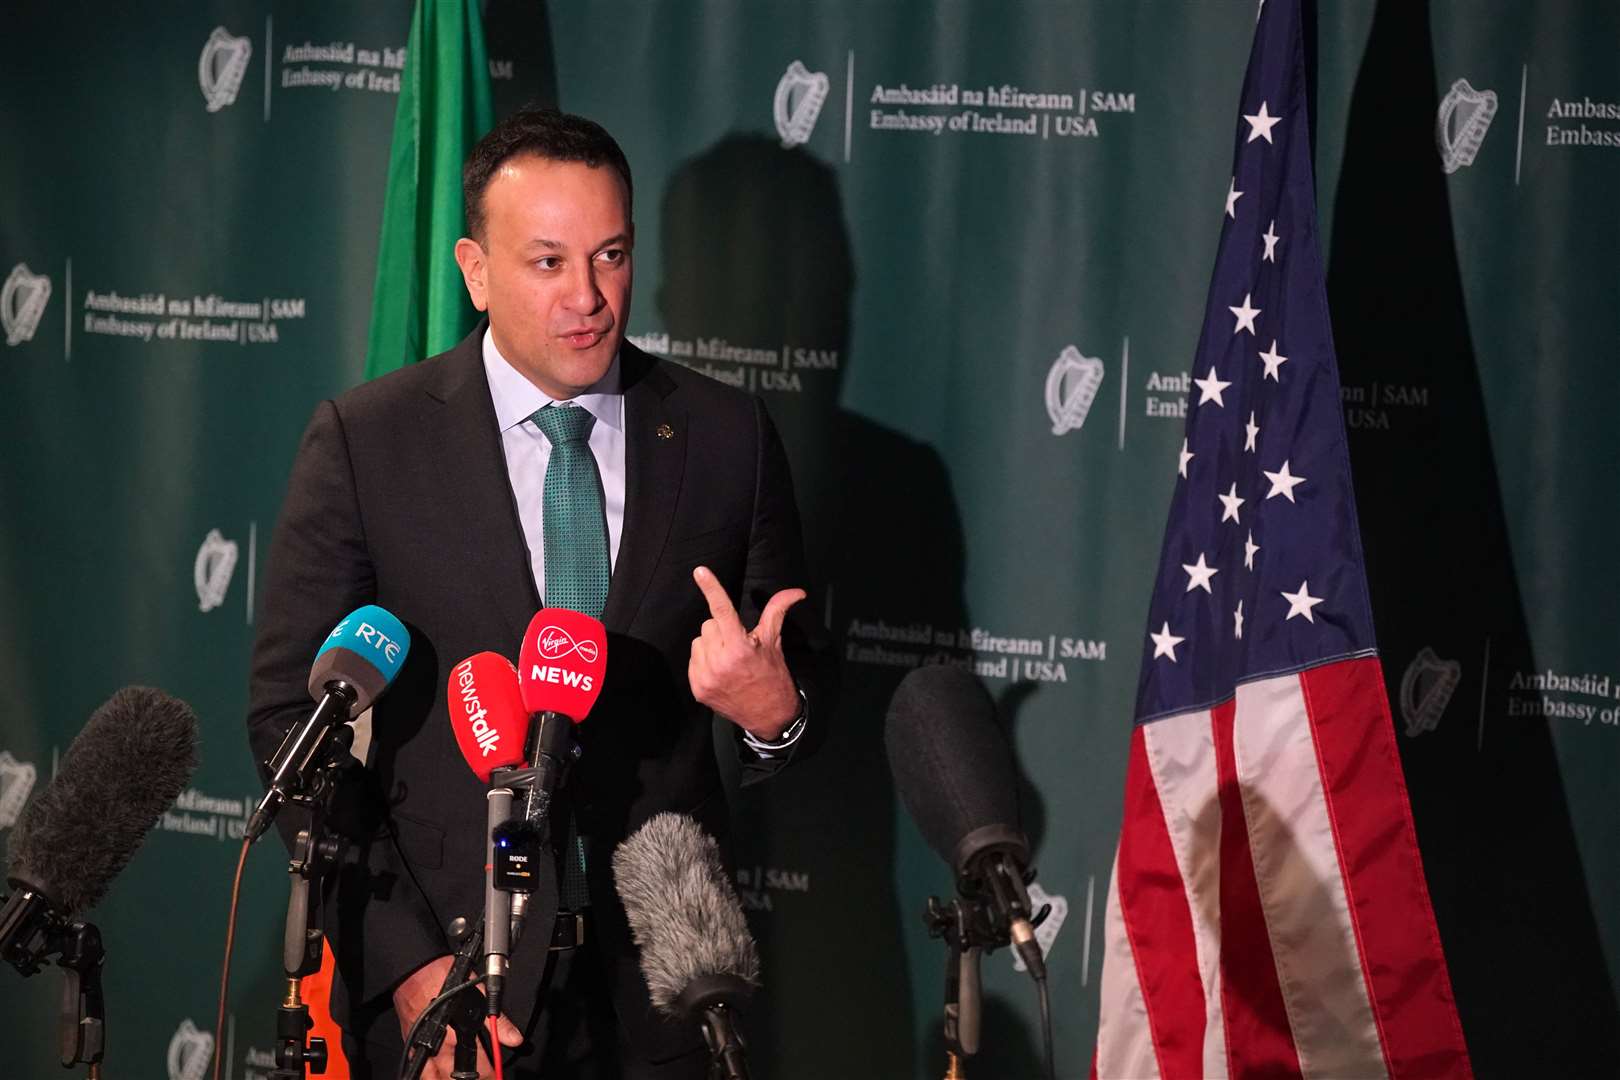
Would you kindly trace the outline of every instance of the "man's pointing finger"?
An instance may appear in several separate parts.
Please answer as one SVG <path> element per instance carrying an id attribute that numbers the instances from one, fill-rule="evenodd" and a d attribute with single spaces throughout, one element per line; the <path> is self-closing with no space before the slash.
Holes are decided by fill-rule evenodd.
<path id="1" fill-rule="evenodd" d="M 712 617 L 718 625 L 723 640 L 743 636 L 744 630 L 735 608 L 715 575 L 707 567 L 699 566 L 694 569 L 693 578 L 706 600 Z"/>

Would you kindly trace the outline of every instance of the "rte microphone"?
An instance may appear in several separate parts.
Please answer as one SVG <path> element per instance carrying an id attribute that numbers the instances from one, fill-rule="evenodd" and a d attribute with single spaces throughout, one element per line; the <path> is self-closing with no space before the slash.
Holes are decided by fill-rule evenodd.
<path id="1" fill-rule="evenodd" d="M 717 843 L 688 816 L 668 812 L 655 815 L 619 846 L 612 857 L 616 888 L 641 956 L 641 966 L 652 1004 L 667 1016 L 700 1023 L 712 1056 L 728 1080 L 748 1080 L 747 1066 L 734 1015 L 760 984 L 759 956 L 739 902 L 724 873 Z"/>
<path id="2" fill-rule="evenodd" d="M 398 619 L 380 606 L 366 605 L 356 609 L 337 624 L 318 650 L 309 679 L 309 691 L 318 703 L 314 712 L 304 721 L 290 729 L 274 756 L 266 763 L 271 775 L 270 786 L 249 819 L 246 836 L 249 843 L 256 841 L 270 825 L 283 803 L 303 790 L 334 726 L 360 716 L 384 691 L 402 668 L 409 650 L 409 634 Z"/>
<path id="3" fill-rule="evenodd" d="M 512 944 L 512 893 L 532 891 L 539 846 L 525 844 L 505 833 L 512 816 L 513 789 L 504 782 L 503 770 L 521 764 L 528 719 L 521 700 L 515 670 L 510 662 L 494 652 L 482 652 L 468 658 L 451 669 L 447 690 L 447 706 L 456 741 L 470 768 L 481 781 L 493 784 L 487 794 L 487 820 L 484 938 L 486 1004 L 489 1015 L 498 1015 Z"/>
<path id="4" fill-rule="evenodd" d="M 955 871 L 959 893 L 968 900 L 987 900 L 1018 953 L 1038 983 L 1045 979 L 1044 958 L 1032 926 L 1046 913 L 1032 914 L 1028 891 L 1030 853 L 1027 839 L 1017 826 L 1018 816 L 1015 774 L 1010 750 L 996 725 L 994 704 L 984 687 L 969 673 L 951 666 L 926 666 L 909 672 L 898 685 L 886 716 L 885 743 L 897 790 L 927 842 Z"/>

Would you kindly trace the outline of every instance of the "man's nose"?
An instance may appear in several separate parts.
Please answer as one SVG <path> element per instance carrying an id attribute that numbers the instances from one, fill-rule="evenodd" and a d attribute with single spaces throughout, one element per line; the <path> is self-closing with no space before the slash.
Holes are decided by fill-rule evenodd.
<path id="1" fill-rule="evenodd" d="M 565 298 L 565 302 L 569 310 L 583 314 L 592 314 L 602 306 L 604 299 L 597 285 L 594 267 L 588 262 L 576 270 L 570 279 L 568 292 Z"/>

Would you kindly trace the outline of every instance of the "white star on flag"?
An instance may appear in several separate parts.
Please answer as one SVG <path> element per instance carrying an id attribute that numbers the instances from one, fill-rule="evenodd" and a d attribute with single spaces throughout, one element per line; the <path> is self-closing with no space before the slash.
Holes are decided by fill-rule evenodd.
<path id="1" fill-rule="evenodd" d="M 1228 494 L 1216 496 L 1224 507 L 1221 522 L 1229 520 L 1240 522 L 1238 509 L 1246 500 L 1237 496 L 1235 482 L 1233 482 Z"/>
<path id="2" fill-rule="evenodd" d="M 1175 652 L 1175 647 L 1184 641 L 1184 637 L 1176 636 L 1172 634 L 1166 620 L 1160 632 L 1149 634 L 1155 646 L 1154 659 L 1166 656 L 1174 662 L 1178 662 Z"/>
<path id="3" fill-rule="evenodd" d="M 1224 408 L 1224 403 L 1221 392 L 1232 384 L 1228 381 L 1222 381 L 1218 377 L 1215 369 L 1212 364 L 1208 376 L 1204 379 L 1195 379 L 1194 384 L 1200 388 L 1200 398 L 1197 404 L 1200 406 L 1212 400 L 1218 405 Z"/>
<path id="4" fill-rule="evenodd" d="M 1268 499 L 1280 495 L 1285 496 L 1291 503 L 1296 502 L 1293 491 L 1294 487 L 1306 480 L 1303 476 L 1293 476 L 1289 470 L 1289 462 L 1285 460 L 1280 470 L 1275 472 L 1262 470 L 1263 474 L 1271 481 L 1272 486 L 1266 497 Z"/>
<path id="5" fill-rule="evenodd" d="M 1269 351 L 1258 354 L 1265 366 L 1262 378 L 1270 378 L 1280 383 L 1280 366 L 1289 359 L 1277 352 L 1278 342 L 1274 339 Z"/>
<path id="6" fill-rule="evenodd" d="M 1234 335 L 1246 328 L 1252 334 L 1256 333 L 1254 322 L 1255 317 L 1261 313 L 1261 309 L 1251 307 L 1251 295 L 1246 293 L 1242 306 L 1229 306 L 1229 310 L 1237 317 L 1237 323 L 1233 331 Z"/>
<path id="7" fill-rule="evenodd" d="M 1154 575 L 1131 717 L 1116 872 L 1095 890 L 1106 927 L 1133 931 L 1106 934 L 1091 1068 L 1101 1079 L 1250 1074 L 1277 1060 L 1296 1071 L 1341 1076 L 1473 1076 L 1418 850 L 1384 681 L 1400 671 L 1379 660 L 1346 443 L 1346 390 L 1339 379 L 1319 241 L 1325 226 L 1314 196 L 1308 46 L 1316 43 L 1318 5 L 1301 0 L 1265 0 L 1241 83 L 1231 73 L 1224 160 L 1230 179 L 1220 220 L 1194 204 L 1215 245 L 1192 352 L 1178 362 L 1183 441 Z M 1392 191 L 1408 178 L 1386 169 Z"/>
<path id="8" fill-rule="evenodd" d="M 1303 580 L 1297 593 L 1280 592 L 1282 596 L 1289 601 L 1290 607 L 1284 621 L 1290 620 L 1297 615 L 1302 615 L 1309 622 L 1314 623 L 1312 608 L 1322 602 L 1322 598 L 1311 597 L 1308 592 L 1308 582 Z"/>
<path id="9" fill-rule="evenodd" d="M 1257 114 L 1251 115 L 1245 114 L 1243 118 L 1250 126 L 1250 131 L 1246 142 L 1251 142 L 1258 138 L 1263 138 L 1269 143 L 1275 145 L 1272 135 L 1272 128 L 1280 121 L 1281 117 L 1273 117 L 1268 114 L 1267 103 L 1263 101 Z"/>
<path id="10" fill-rule="evenodd" d="M 1190 576 L 1185 591 L 1190 592 L 1197 588 L 1201 588 L 1207 593 L 1212 595 L 1210 580 L 1214 574 L 1219 573 L 1219 568 L 1207 566 L 1204 553 L 1200 553 L 1197 564 L 1182 564 L 1182 568 Z"/>
<path id="11" fill-rule="evenodd" d="M 1235 206 L 1237 199 L 1241 197 L 1244 193 L 1235 188 L 1235 175 L 1229 183 L 1229 189 L 1226 199 L 1225 214 L 1235 220 Z"/>

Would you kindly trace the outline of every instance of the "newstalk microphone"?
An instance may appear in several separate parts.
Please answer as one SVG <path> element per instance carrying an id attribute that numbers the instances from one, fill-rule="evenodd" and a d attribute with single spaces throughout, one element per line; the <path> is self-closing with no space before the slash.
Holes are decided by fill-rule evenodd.
<path id="1" fill-rule="evenodd" d="M 666 812 L 654 816 L 619 846 L 612 857 L 616 888 L 641 956 L 641 965 L 652 1005 L 669 1017 L 700 1023 L 713 1060 L 726 1080 L 748 1080 L 745 1054 L 736 1029 L 735 1012 L 761 983 L 758 951 L 721 861 L 718 846 L 689 816 Z"/>
<path id="2" fill-rule="evenodd" d="M 320 755 L 334 726 L 357 718 L 386 690 L 405 662 L 410 643 L 408 632 L 396 617 L 377 605 L 365 605 L 353 611 L 336 625 L 318 650 L 309 679 L 309 693 L 319 704 L 308 718 L 291 728 L 273 757 L 265 764 L 271 775 L 269 787 L 247 823 L 247 841 L 256 841 L 266 830 L 285 801 L 300 794 L 320 765 Z"/>
<path id="3" fill-rule="evenodd" d="M 129 861 L 161 814 L 173 804 L 197 767 L 196 716 L 188 704 L 148 687 L 125 687 L 97 709 L 63 755 L 56 776 L 25 809 L 10 840 L 7 876 L 13 891 L 0 910 L 0 956 L 24 975 L 33 975 L 54 954 L 67 977 L 60 1036 L 62 1065 L 101 1062 L 105 1036 L 100 983 L 103 950 L 97 928 L 74 920 L 100 902 L 114 878 Z"/>
<path id="4" fill-rule="evenodd" d="M 504 771 L 522 763 L 529 719 L 521 700 L 515 668 L 502 655 L 483 651 L 452 667 L 447 689 L 447 708 L 456 741 L 469 767 L 481 781 L 493 784 L 487 794 L 487 817 L 484 948 L 487 1007 L 490 1015 L 498 1015 L 513 939 L 511 923 L 513 894 L 532 892 L 538 852 L 504 834 L 512 816 L 514 790 L 504 782 Z"/>

